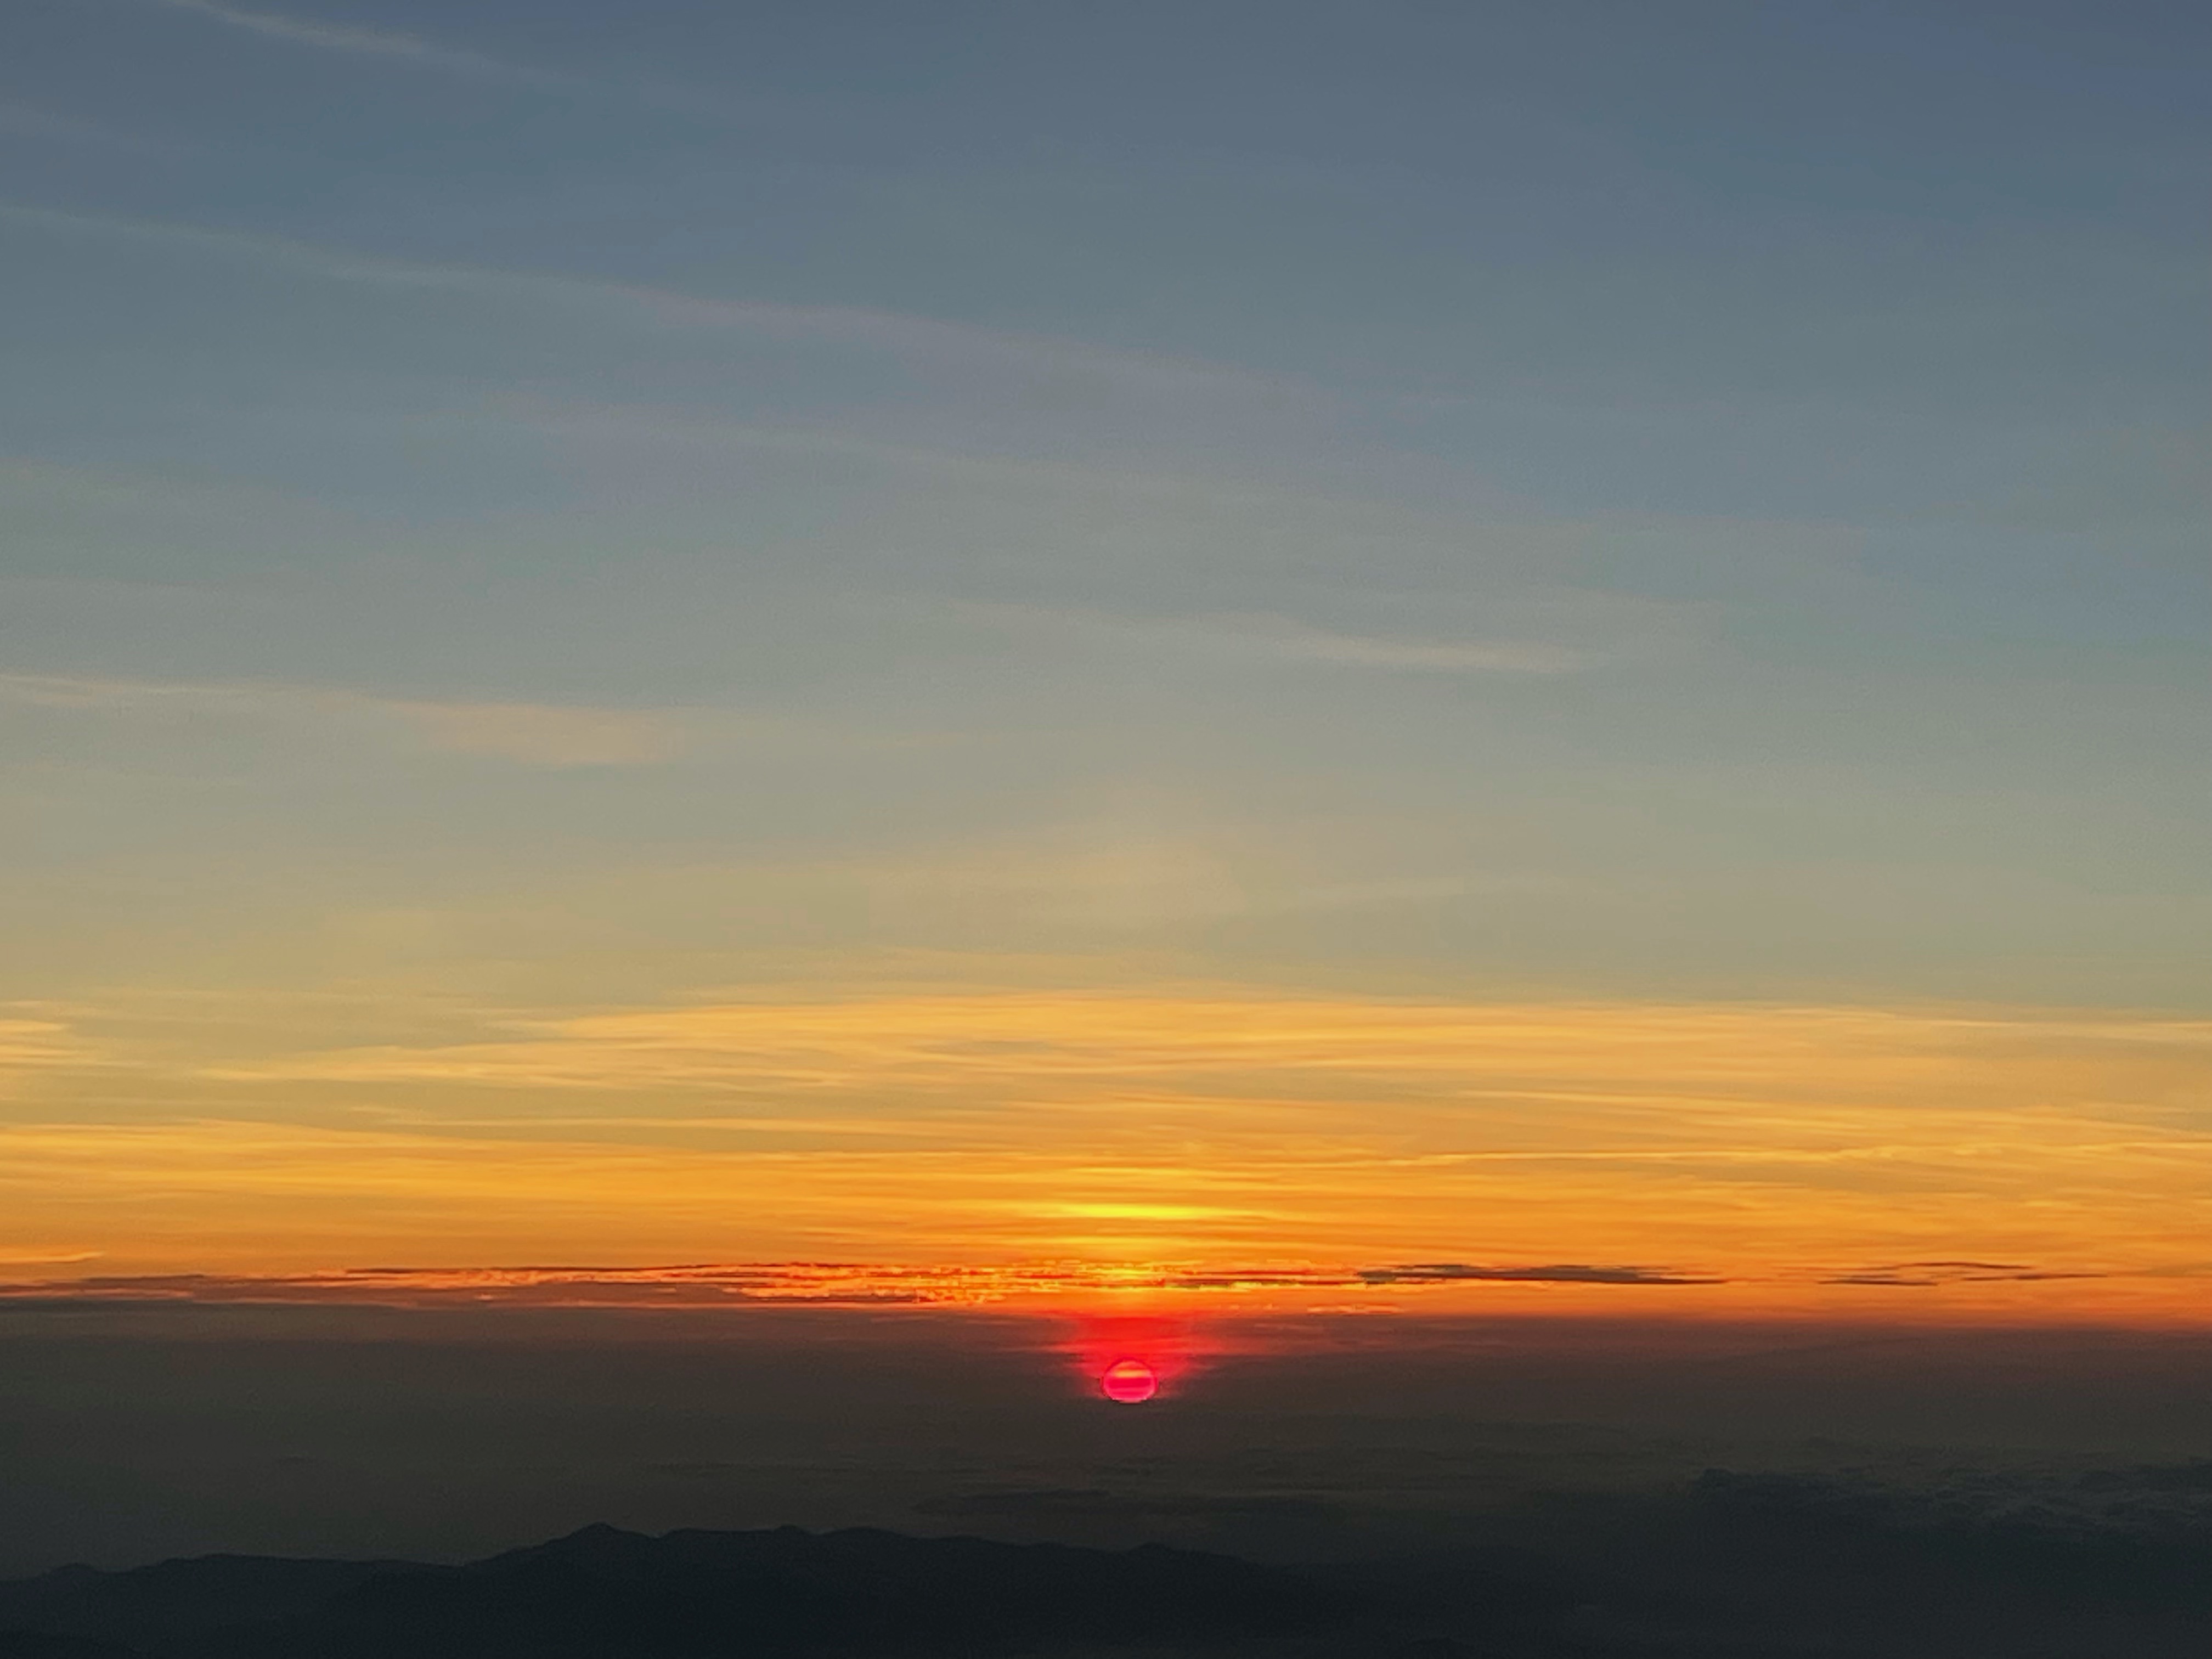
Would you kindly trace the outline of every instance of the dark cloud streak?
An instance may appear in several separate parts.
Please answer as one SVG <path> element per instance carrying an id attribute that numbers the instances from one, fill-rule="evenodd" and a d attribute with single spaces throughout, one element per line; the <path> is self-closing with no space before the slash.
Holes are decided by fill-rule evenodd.
<path id="1" fill-rule="evenodd" d="M 1297 1267 L 1196 1272 L 1164 1267 L 1148 1274 L 1061 1264 L 969 1267 L 839 1262 L 766 1262 L 635 1267 L 537 1266 L 468 1269 L 378 1267 L 292 1274 L 112 1275 L 0 1285 L 0 1307 L 52 1311 L 89 1308 L 295 1304 L 421 1306 L 481 1305 L 715 1307 L 749 1304 L 841 1306 L 926 1305 L 980 1307 L 1053 1293 L 1127 1288 L 1194 1291 L 1316 1291 L 1481 1282 L 1643 1286 L 1723 1284 L 1727 1279 L 1635 1266 L 1574 1264 L 1483 1266 L 1457 1262 L 1427 1262 L 1371 1267 Z"/>
<path id="2" fill-rule="evenodd" d="M 1997 1283 L 2102 1278 L 2111 1276 L 2097 1272 L 2044 1270 L 2023 1265 L 1959 1260 L 1937 1260 L 1899 1263 L 1860 1269 L 1821 1279 L 1822 1284 L 1887 1286 L 1930 1287 L 1952 1284 Z"/>
<path id="3" fill-rule="evenodd" d="M 1453 1262 L 1437 1262 L 1361 1270 L 1357 1282 L 1368 1285 L 1426 1284 L 1475 1281 L 1656 1285 L 1710 1285 L 1729 1282 L 1719 1277 L 1675 1273 L 1651 1268 L 1624 1265 L 1559 1264 L 1498 1267 Z"/>

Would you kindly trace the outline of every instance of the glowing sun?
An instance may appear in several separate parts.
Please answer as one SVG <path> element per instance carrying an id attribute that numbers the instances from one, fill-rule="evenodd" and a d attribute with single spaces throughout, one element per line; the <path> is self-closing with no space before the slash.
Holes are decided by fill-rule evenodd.
<path id="1" fill-rule="evenodd" d="M 1117 1403 L 1132 1404 L 1149 1401 L 1158 1392 L 1159 1380 L 1152 1367 L 1141 1360 L 1125 1357 L 1109 1365 L 1099 1376 L 1099 1386 L 1105 1397 Z"/>

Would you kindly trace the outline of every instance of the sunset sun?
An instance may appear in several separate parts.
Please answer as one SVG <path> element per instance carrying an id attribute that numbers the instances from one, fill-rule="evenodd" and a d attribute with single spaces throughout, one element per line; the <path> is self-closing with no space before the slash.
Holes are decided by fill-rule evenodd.
<path id="1" fill-rule="evenodd" d="M 1109 1365 L 1099 1377 L 1099 1388 L 1106 1398 L 1119 1404 L 1135 1404 L 1150 1401 L 1158 1393 L 1158 1377 L 1152 1366 L 1139 1358 L 1123 1358 Z"/>

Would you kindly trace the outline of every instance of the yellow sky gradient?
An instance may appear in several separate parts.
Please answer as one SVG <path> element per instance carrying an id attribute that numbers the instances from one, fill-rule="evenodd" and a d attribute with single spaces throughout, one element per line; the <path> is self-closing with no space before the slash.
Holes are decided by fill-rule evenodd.
<path id="1" fill-rule="evenodd" d="M 195 1021 L 197 1048 L 156 1024 L 88 1008 L 18 1008 L 0 1032 L 12 1120 L 0 1128 L 0 1261 L 17 1281 L 197 1271 L 253 1276 L 361 1267 L 825 1260 L 874 1263 L 884 1285 L 911 1268 L 1060 1263 L 989 1295 L 1295 1264 L 1326 1274 L 1440 1261 L 1501 1270 L 1576 1264 L 1720 1283 L 1380 1285 L 1361 1291 L 1380 1305 L 2185 1320 L 2203 1316 L 2212 1267 L 2212 1139 L 2190 1117 L 2212 1054 L 2212 1024 L 2099 1012 L 1628 1003 L 1479 1004 L 1288 996 L 1199 985 L 1138 994 L 1036 990 L 732 1000 L 539 1017 L 493 1016 L 416 1044 L 289 1048 L 247 1016 Z M 1342 1303 L 1299 1285 L 1216 1295 Z"/>

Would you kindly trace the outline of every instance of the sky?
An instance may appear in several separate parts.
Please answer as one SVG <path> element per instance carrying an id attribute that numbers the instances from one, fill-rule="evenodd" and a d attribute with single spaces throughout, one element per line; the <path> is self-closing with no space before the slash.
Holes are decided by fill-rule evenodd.
<path id="1" fill-rule="evenodd" d="M 907 1301 L 1005 1308 L 1127 1296 L 1206 1308 L 2199 1325 L 2212 1287 L 2206 789 L 2204 12 L 2161 0 L 1038 3 L 16 0 L 0 66 L 0 1279 L 45 1299 Z"/>

